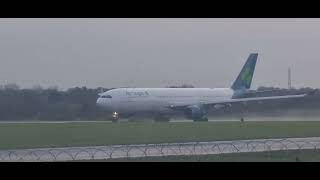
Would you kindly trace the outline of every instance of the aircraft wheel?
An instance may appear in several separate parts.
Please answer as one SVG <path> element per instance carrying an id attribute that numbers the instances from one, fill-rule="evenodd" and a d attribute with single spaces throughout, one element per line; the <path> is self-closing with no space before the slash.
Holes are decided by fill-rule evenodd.
<path id="1" fill-rule="evenodd" d="M 114 123 L 118 122 L 119 118 L 119 114 L 117 112 L 113 112 L 112 117 L 112 122 Z"/>
<path id="2" fill-rule="evenodd" d="M 208 122 L 208 118 L 203 118 L 203 120 L 201 121 Z"/>
<path id="3" fill-rule="evenodd" d="M 242 116 L 240 119 L 241 122 L 244 122 L 244 118 Z"/>
<path id="4" fill-rule="evenodd" d="M 208 118 L 201 118 L 203 119 L 192 120 L 195 122 L 208 122 Z"/>

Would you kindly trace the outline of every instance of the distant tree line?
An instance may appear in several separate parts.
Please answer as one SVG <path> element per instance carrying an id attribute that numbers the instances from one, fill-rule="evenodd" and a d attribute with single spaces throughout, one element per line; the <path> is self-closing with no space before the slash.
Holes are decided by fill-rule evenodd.
<path id="1" fill-rule="evenodd" d="M 45 89 L 40 86 L 35 86 L 29 89 L 21 89 L 17 84 L 9 84 L 0 86 L 0 120 L 65 120 L 106 120 L 111 116 L 102 109 L 96 106 L 96 102 L 99 93 L 112 89 L 99 87 L 100 88 L 75 87 L 62 91 L 55 87 Z M 320 94 L 318 90 L 315 94 L 307 98 L 284 101 L 276 101 L 266 102 L 262 104 L 258 102 L 243 104 L 239 103 L 229 108 L 217 110 L 215 112 L 217 116 L 236 116 L 244 112 L 257 115 L 282 115 L 290 111 L 306 113 L 320 113 Z M 279 95 L 296 94 L 308 92 L 315 89 L 310 88 L 290 89 L 291 90 L 271 87 L 260 87 L 257 89 L 263 93 L 253 93 L 253 96 L 262 96 Z M 185 88 L 189 88 L 194 86 L 185 84 L 180 86 L 167 86 L 173 88 L 181 87 Z"/>
<path id="2" fill-rule="evenodd" d="M 101 88 L 91 89 L 84 87 L 79 87 L 71 88 L 65 91 L 61 91 L 55 88 L 44 89 L 39 86 L 31 89 L 21 89 L 16 85 L 10 84 L 0 87 L 0 120 L 84 120 L 97 119 L 107 117 L 106 112 L 96 106 L 96 100 L 98 97 L 98 93 L 109 90 L 106 88 Z"/>

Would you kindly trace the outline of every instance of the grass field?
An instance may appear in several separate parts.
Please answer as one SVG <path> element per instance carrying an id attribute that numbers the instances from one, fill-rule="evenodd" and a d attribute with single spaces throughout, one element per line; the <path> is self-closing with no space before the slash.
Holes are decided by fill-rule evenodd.
<path id="1" fill-rule="evenodd" d="M 195 123 L 185 122 L 170 123 L 134 122 L 118 123 L 116 124 L 104 122 L 45 123 L 0 123 L 0 149 L 32 148 L 47 147 L 84 146 L 122 144 L 157 143 L 176 142 L 201 141 L 226 140 L 247 139 L 260 138 L 305 137 L 320 136 L 320 121 L 306 122 L 289 122 L 285 121 L 277 122 L 203 122 Z"/>
<path id="2" fill-rule="evenodd" d="M 235 153 L 229 154 L 211 155 L 177 156 L 155 157 L 130 158 L 125 158 L 105 160 L 89 160 L 89 162 L 320 162 L 320 150 L 291 150 L 287 151 L 278 151 L 266 152 L 244 153 Z"/>

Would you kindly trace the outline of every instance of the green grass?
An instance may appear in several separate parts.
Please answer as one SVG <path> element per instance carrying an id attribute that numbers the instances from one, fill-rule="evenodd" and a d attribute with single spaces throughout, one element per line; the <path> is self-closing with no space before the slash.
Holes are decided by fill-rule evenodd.
<path id="1" fill-rule="evenodd" d="M 104 161 L 109 162 L 320 162 L 320 150 L 289 150 L 287 151 L 278 151 L 266 152 L 244 153 L 221 154 L 219 155 L 203 155 L 181 156 L 177 156 L 155 157 L 129 158 L 110 159 L 106 160 L 88 160 L 89 162 L 93 161 L 102 162 Z"/>
<path id="2" fill-rule="evenodd" d="M 182 123 L 151 123 L 153 122 L 120 123 L 114 124 L 106 122 L 58 123 L 53 124 L 37 123 L 0 123 L 0 149 L 31 148 L 44 147 L 79 146 L 123 144 L 158 143 L 177 142 L 200 141 L 226 140 L 241 139 L 266 138 L 297 137 L 305 137 L 320 136 L 320 121 L 318 122 L 226 122 L 204 122 L 194 123 L 190 122 Z"/>

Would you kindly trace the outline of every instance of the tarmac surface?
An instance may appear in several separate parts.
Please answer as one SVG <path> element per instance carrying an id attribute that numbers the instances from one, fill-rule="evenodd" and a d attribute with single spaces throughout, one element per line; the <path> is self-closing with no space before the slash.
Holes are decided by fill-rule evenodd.
<path id="1" fill-rule="evenodd" d="M 252 122 L 275 121 L 289 121 L 287 122 L 294 121 L 320 121 L 320 118 L 316 117 L 307 117 L 309 118 L 304 117 L 298 118 L 300 117 L 263 117 L 255 118 L 252 117 L 248 118 L 244 118 L 244 121 Z M 102 120 L 96 121 L 98 120 L 92 121 L 81 120 L 77 121 L 0 121 L 0 124 L 11 124 L 17 123 L 17 124 L 21 123 L 34 124 L 62 124 L 67 123 L 65 124 L 72 123 L 113 123 L 109 120 Z M 240 119 L 209 119 L 209 122 L 240 122 Z M 183 123 L 190 122 L 194 122 L 193 120 L 177 119 L 173 119 L 168 122 L 179 122 Z M 119 122 L 128 122 L 128 119 L 124 119 Z M 143 122 L 152 122 L 152 120 L 143 120 Z"/>

